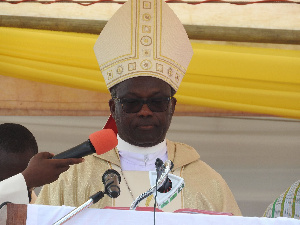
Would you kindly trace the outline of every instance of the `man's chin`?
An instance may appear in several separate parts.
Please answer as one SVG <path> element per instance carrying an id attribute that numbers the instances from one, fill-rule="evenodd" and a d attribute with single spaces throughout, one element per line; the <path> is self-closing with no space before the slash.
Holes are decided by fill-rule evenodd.
<path id="1" fill-rule="evenodd" d="M 140 137 L 142 138 L 137 138 L 134 145 L 141 147 L 151 147 L 156 145 L 161 142 L 161 140 L 155 139 L 154 140 L 153 135 L 151 136 L 143 135 L 145 136 Z"/>

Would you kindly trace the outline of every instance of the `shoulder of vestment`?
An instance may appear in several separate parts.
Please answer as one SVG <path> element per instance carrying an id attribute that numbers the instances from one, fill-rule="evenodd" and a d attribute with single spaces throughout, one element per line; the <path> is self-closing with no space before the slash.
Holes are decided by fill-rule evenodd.
<path id="1" fill-rule="evenodd" d="M 185 166 L 199 160 L 200 158 L 200 156 L 194 148 L 186 144 L 178 142 L 174 142 L 169 140 L 167 140 L 167 145 L 168 157 L 174 164 L 174 170 L 183 166 Z"/>

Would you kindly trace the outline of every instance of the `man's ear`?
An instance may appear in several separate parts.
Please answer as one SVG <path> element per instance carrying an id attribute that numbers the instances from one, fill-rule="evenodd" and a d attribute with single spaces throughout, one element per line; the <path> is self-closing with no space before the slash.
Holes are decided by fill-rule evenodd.
<path id="1" fill-rule="evenodd" d="M 110 111 L 113 118 L 115 119 L 115 101 L 112 99 L 110 99 L 109 102 Z"/>

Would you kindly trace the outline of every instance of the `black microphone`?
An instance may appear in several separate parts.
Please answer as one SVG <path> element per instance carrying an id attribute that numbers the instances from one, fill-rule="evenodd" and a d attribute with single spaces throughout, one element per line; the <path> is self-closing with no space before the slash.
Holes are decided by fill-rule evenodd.
<path id="1" fill-rule="evenodd" d="M 120 194 L 120 189 L 119 185 L 121 181 L 121 177 L 119 173 L 116 170 L 110 169 L 104 173 L 102 177 L 102 181 L 105 187 L 105 194 L 109 195 L 112 198 L 117 198 Z"/>
<path id="2" fill-rule="evenodd" d="M 58 154 L 51 158 L 54 159 L 58 159 L 75 158 L 79 158 L 95 153 L 99 154 L 97 155 L 103 154 L 117 146 L 118 141 L 116 135 L 113 130 L 109 129 L 104 129 L 93 133 L 89 136 L 89 140 L 86 141 L 81 144 L 74 147 L 68 150 Z"/>
<path id="3" fill-rule="evenodd" d="M 161 193 L 165 193 L 169 192 L 172 188 L 172 181 L 167 177 L 165 181 L 159 189 L 156 190 Z M 157 157 L 155 164 L 157 173 L 157 177 L 162 177 L 160 176 L 164 173 L 165 169 L 165 166 L 162 160 L 158 158 Z M 174 165 L 172 161 L 169 162 L 171 162 L 171 166 L 170 170 L 172 169 Z"/>

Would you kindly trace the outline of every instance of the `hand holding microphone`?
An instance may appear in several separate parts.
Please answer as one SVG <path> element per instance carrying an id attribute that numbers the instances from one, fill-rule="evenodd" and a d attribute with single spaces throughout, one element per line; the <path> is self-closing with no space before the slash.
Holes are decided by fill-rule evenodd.
<path id="1" fill-rule="evenodd" d="M 53 182 L 58 179 L 59 175 L 69 169 L 70 165 L 77 164 L 83 162 L 83 158 L 78 158 L 62 159 L 52 160 L 53 154 L 46 152 L 40 152 L 31 158 L 26 169 L 22 173 L 26 182 L 28 189 L 33 189 L 31 188 L 37 187 Z"/>
<path id="2" fill-rule="evenodd" d="M 89 140 L 86 141 L 81 144 L 74 147 L 68 150 L 58 154 L 53 157 L 53 159 L 58 159 L 75 158 L 79 158 L 95 153 L 99 155 L 107 152 L 117 146 L 118 141 L 116 135 L 113 130 L 109 129 L 104 129 L 93 133 L 89 136 Z"/>
<path id="3" fill-rule="evenodd" d="M 53 156 L 53 154 L 46 152 L 42 152 L 35 155 L 30 161 L 27 168 L 22 172 L 26 182 L 28 188 L 38 187 L 52 182 L 58 179 L 59 175 L 69 169 L 70 165 L 77 164 L 83 162 L 82 157 L 95 153 L 99 154 L 103 154 L 117 146 L 117 139 L 115 133 L 110 129 L 104 129 L 89 135 L 89 139 L 81 144 L 68 150 Z"/>

